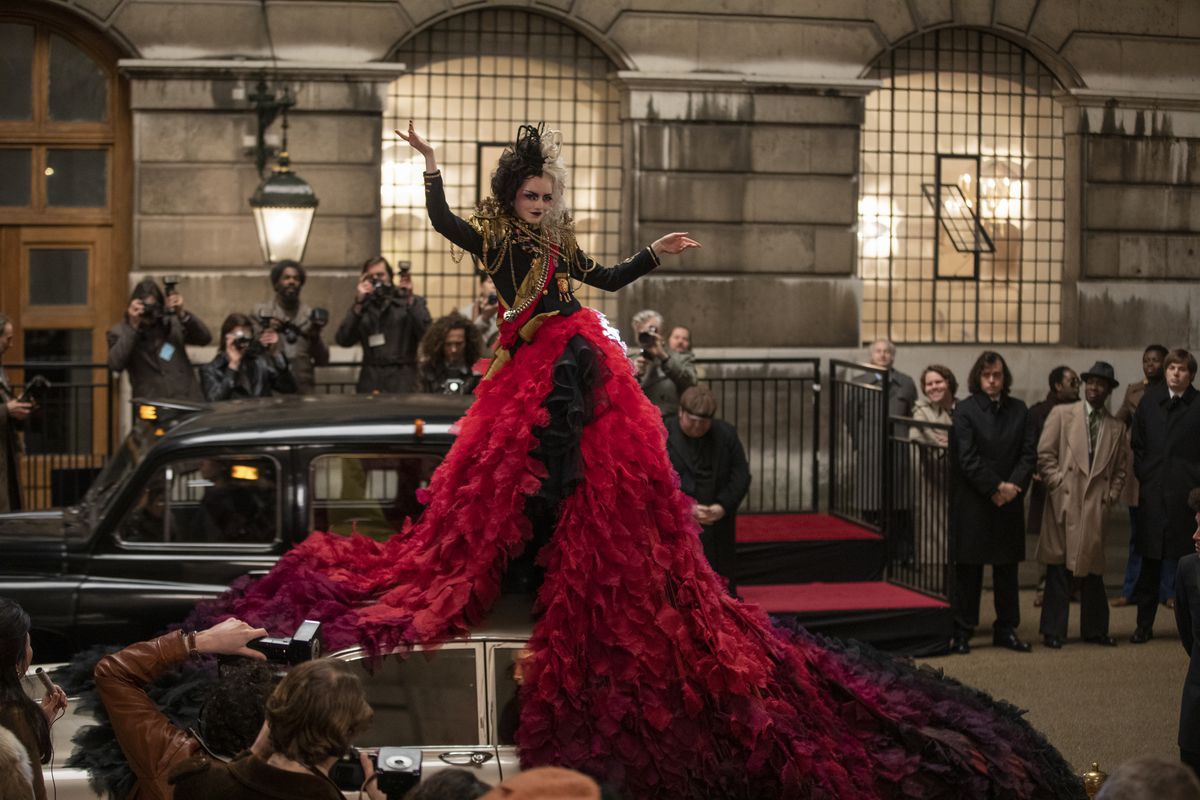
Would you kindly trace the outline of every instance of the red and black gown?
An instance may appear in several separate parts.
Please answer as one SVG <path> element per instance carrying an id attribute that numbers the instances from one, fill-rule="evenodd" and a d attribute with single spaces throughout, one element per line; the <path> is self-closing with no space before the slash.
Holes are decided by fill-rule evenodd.
<path id="1" fill-rule="evenodd" d="M 697 526 L 668 458 L 660 412 L 643 396 L 623 347 L 601 316 L 558 291 L 557 278 L 568 269 L 575 278 L 611 291 L 650 271 L 658 262 L 648 248 L 615 268 L 598 267 L 565 241 L 540 298 L 507 331 L 508 362 L 480 385 L 449 454 L 432 479 L 421 519 L 386 541 L 316 533 L 283 557 L 269 575 L 235 589 L 202 611 L 208 616 L 233 614 L 277 632 L 290 631 L 304 618 L 321 618 L 330 648 L 362 643 L 373 651 L 454 637 L 481 621 L 500 591 L 502 576 L 524 551 L 534 550 L 544 577 L 537 595 L 537 618 L 524 671 L 517 738 L 523 765 L 566 765 L 615 784 L 627 798 L 1030 798 L 1084 797 L 1081 784 L 1058 753 L 1013 708 L 940 676 L 863 647 L 776 628 L 760 609 L 732 598 L 704 559 Z M 513 306 L 535 259 L 512 236 L 518 221 L 477 215 L 469 223 L 450 214 L 438 174 L 426 180 L 428 209 L 435 228 L 458 246 L 498 267 L 493 277 L 506 309 Z M 512 327 L 552 311 L 526 342 Z"/>

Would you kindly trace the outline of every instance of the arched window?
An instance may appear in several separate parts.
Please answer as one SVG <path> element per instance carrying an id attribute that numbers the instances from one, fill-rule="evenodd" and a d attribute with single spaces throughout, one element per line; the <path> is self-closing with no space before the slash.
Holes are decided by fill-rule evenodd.
<path id="1" fill-rule="evenodd" d="M 949 29 L 926 34 L 885 54 L 868 75 L 884 84 L 867 98 L 862 141 L 859 258 L 863 290 L 862 340 L 885 337 L 904 342 L 990 342 L 1051 343 L 1059 341 L 1063 250 L 1063 137 L 1060 111 L 1051 94 L 1060 86 L 1046 67 L 1014 43 L 980 31 Z"/>
<path id="2" fill-rule="evenodd" d="M 604 264 L 619 260 L 618 219 L 621 165 L 618 91 L 607 80 L 615 65 L 587 38 L 558 22 L 534 13 L 497 9 L 460 14 L 424 31 L 397 49 L 393 56 L 411 71 L 390 86 L 383 136 L 382 237 L 384 254 L 390 259 L 412 260 L 418 292 L 426 294 L 435 317 L 474 299 L 476 282 L 467 263 L 455 265 L 448 255 L 448 243 L 430 227 L 424 207 L 423 160 L 391 131 L 406 128 L 410 118 L 436 147 L 451 208 L 464 217 L 485 195 L 499 153 L 514 137 L 519 124 L 543 122 L 563 132 L 570 187 L 568 202 L 575 219 L 581 248 Z M 616 308 L 611 296 L 584 287 L 580 301 L 606 311 Z"/>

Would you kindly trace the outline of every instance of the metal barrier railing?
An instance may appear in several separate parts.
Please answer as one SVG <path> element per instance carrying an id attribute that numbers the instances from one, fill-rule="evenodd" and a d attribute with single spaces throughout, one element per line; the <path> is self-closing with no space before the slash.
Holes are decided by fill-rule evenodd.
<path id="1" fill-rule="evenodd" d="M 820 393 L 821 370 L 819 358 L 772 358 L 753 361 L 738 359 L 698 358 L 695 362 L 701 375 L 701 384 L 707 384 L 719 402 L 718 416 L 737 430 L 746 452 L 752 478 L 750 490 L 740 510 L 745 513 L 780 513 L 815 512 L 819 507 Z"/>
<path id="2" fill-rule="evenodd" d="M 889 462 L 885 457 L 887 439 L 884 422 L 887 418 L 887 373 L 858 363 L 830 359 L 829 452 L 829 508 L 831 513 L 878 532 L 883 531 L 888 493 Z"/>
<path id="3" fill-rule="evenodd" d="M 51 382 L 37 390 L 37 407 L 28 419 L 19 426 L 23 447 L 17 459 L 23 509 L 36 510 L 73 504 L 80 499 L 112 451 L 114 435 L 114 379 L 105 364 L 73 362 L 23 362 L 4 365 L 16 395 L 20 395 L 26 383 L 39 375 Z"/>
<path id="4" fill-rule="evenodd" d="M 951 597 L 953 582 L 950 572 L 951 558 L 949 520 L 951 465 L 948 444 L 950 425 L 900 417 L 891 417 L 892 434 L 889 438 L 892 481 L 890 498 L 887 578 L 910 588 L 947 599 Z M 907 431 L 905 436 L 896 435 L 902 430 Z"/>
<path id="5" fill-rule="evenodd" d="M 820 415 L 819 400 L 821 369 L 818 358 L 737 359 L 697 359 L 697 368 L 720 403 L 719 416 L 737 428 L 747 453 L 753 479 L 742 511 L 773 513 L 815 511 L 818 505 Z M 40 409 L 27 426 L 21 472 L 25 508 L 40 509 L 69 504 L 79 499 L 112 450 L 117 410 L 116 378 L 104 364 L 47 362 L 6 365 L 15 386 L 35 374 L 43 374 L 51 380 Z M 317 393 L 354 393 L 360 364 L 356 362 L 337 362 L 316 369 Z"/>

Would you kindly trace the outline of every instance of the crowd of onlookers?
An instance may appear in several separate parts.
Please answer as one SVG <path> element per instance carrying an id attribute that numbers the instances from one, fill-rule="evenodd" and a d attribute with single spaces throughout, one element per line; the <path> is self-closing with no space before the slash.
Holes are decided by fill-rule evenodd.
<path id="1" fill-rule="evenodd" d="M 1036 558 L 1044 571 L 1039 630 L 1044 646 L 1058 650 L 1066 643 L 1072 595 L 1078 598 L 1080 640 L 1104 648 L 1118 645 L 1109 631 L 1109 602 L 1104 584 L 1104 524 L 1111 508 L 1127 507 L 1130 522 L 1129 553 L 1123 584 L 1112 605 L 1136 604 L 1138 616 L 1130 642 L 1141 645 L 1152 638 L 1159 604 L 1174 608 L 1180 637 L 1192 660 L 1183 695 L 1179 742 L 1182 760 L 1200 773 L 1200 634 L 1200 450 L 1200 393 L 1194 387 L 1198 362 L 1190 352 L 1154 344 L 1144 349 L 1141 375 L 1127 382 L 1119 403 L 1109 401 L 1121 384 L 1112 365 L 1100 360 L 1081 373 L 1065 365 L 1050 370 L 1046 398 L 1030 407 L 1012 395 L 1013 376 L 1003 355 L 993 351 L 981 352 L 967 378 L 967 397 L 957 398 L 957 377 L 945 365 L 928 365 L 919 377 L 923 399 L 916 400 L 913 380 L 893 367 L 895 347 L 882 339 L 871 347 L 871 364 L 887 382 L 890 415 L 913 418 L 910 435 L 921 447 L 943 452 L 949 461 L 949 493 L 924 495 L 948 503 L 949 557 L 954 566 L 952 653 L 968 653 L 979 616 L 984 565 L 992 567 L 995 610 L 993 644 L 1019 652 L 1030 652 L 1031 644 L 1019 638 L 1018 564 L 1025 559 L 1025 533 L 1037 535 Z"/>

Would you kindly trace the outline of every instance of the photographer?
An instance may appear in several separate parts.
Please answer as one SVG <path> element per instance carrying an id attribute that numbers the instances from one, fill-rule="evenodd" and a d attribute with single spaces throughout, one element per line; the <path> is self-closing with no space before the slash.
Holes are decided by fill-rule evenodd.
<path id="1" fill-rule="evenodd" d="M 312 309 L 300 301 L 301 290 L 306 281 L 306 274 L 302 266 L 294 260 L 284 260 L 275 264 L 270 271 L 270 281 L 276 292 L 273 300 L 255 305 L 254 316 L 261 330 L 273 330 L 280 338 L 279 349 L 286 358 L 300 394 L 312 394 L 315 390 L 315 366 L 327 366 L 330 361 L 329 349 L 322 339 L 322 332 L 329 318 L 328 311 L 324 309 Z"/>
<path id="2" fill-rule="evenodd" d="M 205 398 L 212 401 L 252 397 L 268 397 L 275 393 L 284 394 L 297 392 L 286 356 L 270 349 L 279 343 L 279 334 L 273 330 L 264 330 L 256 341 L 252 321 L 246 315 L 235 313 L 226 318 L 221 329 L 221 338 L 224 348 L 213 360 L 199 369 Z"/>
<path id="3" fill-rule="evenodd" d="M 356 291 L 355 301 L 336 332 L 335 341 L 340 347 L 363 346 L 362 367 L 356 389 L 358 393 L 391 392 L 413 392 L 417 386 L 417 352 L 419 343 L 432 321 L 424 298 L 414 294 L 409 262 L 400 262 L 398 277 L 393 285 L 394 272 L 387 260 L 381 257 L 373 257 L 363 265 Z"/>
<path id="4" fill-rule="evenodd" d="M 347 664 L 329 659 L 316 659 L 292 668 L 277 686 L 266 703 L 266 717 L 252 750 L 225 764 L 199 752 L 175 768 L 170 777 L 176 800 L 206 800 L 217 797 L 227 800 L 267 798 L 325 798 L 341 800 L 342 793 L 328 776 L 332 767 L 349 748 L 352 741 L 369 723 L 373 715 L 360 680 Z M 367 793 L 374 799 L 383 797 L 370 780 Z M 364 759 L 364 769 L 370 776 L 374 771 Z"/>
<path id="5" fill-rule="evenodd" d="M 488 342 L 499 333 L 499 300 L 495 285 L 490 275 L 480 271 L 477 296 L 473 302 L 463 306 L 457 312 L 472 321 L 481 333 L 481 341 Z"/>
<path id="6" fill-rule="evenodd" d="M 19 477 L 19 457 L 21 446 L 19 431 L 33 409 L 33 403 L 23 401 L 13 390 L 0 365 L 0 513 L 22 510 Z M 8 316 L 0 313 L 0 361 L 11 346 L 14 336 L 13 324 Z"/>
<path id="7" fill-rule="evenodd" d="M 472 394 L 481 377 L 473 372 L 472 367 L 480 357 L 483 347 L 480 331 L 470 320 L 456 312 L 452 313 L 435 321 L 421 341 L 420 347 L 419 390 L 426 393 L 447 394 Z"/>
<path id="8" fill-rule="evenodd" d="M 107 331 L 108 365 L 113 372 L 128 371 L 133 397 L 184 400 L 202 400 L 203 396 L 186 353 L 185 345 L 205 346 L 212 341 L 211 332 L 200 319 L 184 309 L 183 297 L 175 288 L 175 279 L 163 279 L 167 289 L 165 295 L 151 278 L 144 278 L 134 289 L 124 318 Z"/>
<path id="9" fill-rule="evenodd" d="M 662 317 L 658 312 L 647 309 L 635 314 L 632 321 L 640 352 L 634 359 L 637 375 L 643 390 L 654 405 L 658 407 L 665 420 L 676 415 L 679 409 L 679 396 L 687 389 L 698 383 L 693 353 L 669 350 L 664 346 Z"/>
<path id="10" fill-rule="evenodd" d="M 267 699 L 273 689 L 274 677 L 262 654 L 248 648 L 246 643 L 267 633 L 232 617 L 204 631 L 189 633 L 176 631 L 145 642 L 137 643 L 100 660 L 94 673 L 96 687 L 128 765 L 137 777 L 131 796 L 141 799 L 172 797 L 167 778 L 172 769 L 198 755 L 209 753 L 230 758 L 252 746 L 264 720 Z M 146 687 L 190 658 L 207 654 L 237 655 L 247 657 L 223 673 L 205 701 L 200 717 L 199 731 L 185 730 L 174 725 L 147 694 Z"/>

